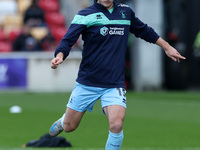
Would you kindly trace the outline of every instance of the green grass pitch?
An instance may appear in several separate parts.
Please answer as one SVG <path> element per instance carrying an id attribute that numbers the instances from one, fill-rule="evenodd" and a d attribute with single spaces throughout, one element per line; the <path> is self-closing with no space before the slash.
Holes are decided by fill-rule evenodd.
<path id="1" fill-rule="evenodd" d="M 138 92 L 127 91 L 127 112 L 124 125 L 124 135 L 125 135 L 122 147 L 122 150 L 200 150 L 200 92 Z M 48 132 L 49 128 L 54 121 L 61 117 L 65 110 L 65 106 L 69 97 L 69 93 L 10 93 L 0 92 L 0 150 L 30 150 L 33 148 L 21 148 L 21 145 L 26 144 L 29 140 L 38 139 L 43 135 Z M 94 107 L 94 111 L 86 113 L 78 129 L 71 133 L 61 133 L 60 136 L 62 136 L 72 143 L 73 147 L 71 150 L 103 150 L 108 136 L 108 125 L 107 120 L 101 109 L 100 102 L 99 100 Z M 18 105 L 22 107 L 23 112 L 19 114 L 12 114 L 9 112 L 9 108 L 14 105 Z M 61 148 L 59 149 L 51 148 L 51 150 L 61 150 Z M 46 150 L 43 148 L 39 148 L 36 150 Z"/>

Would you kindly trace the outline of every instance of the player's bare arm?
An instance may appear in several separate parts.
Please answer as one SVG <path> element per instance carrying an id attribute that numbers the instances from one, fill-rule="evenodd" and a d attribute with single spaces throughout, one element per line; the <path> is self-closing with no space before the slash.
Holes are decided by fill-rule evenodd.
<path id="1" fill-rule="evenodd" d="M 51 67 L 52 69 L 56 69 L 59 65 L 60 64 L 63 62 L 63 55 L 64 57 L 63 53 L 58 53 L 55 58 L 52 59 L 51 63 Z"/>
<path id="2" fill-rule="evenodd" d="M 171 59 L 175 61 L 180 62 L 180 59 L 186 59 L 186 58 L 182 56 L 179 52 L 168 43 L 160 37 L 159 38 L 156 43 L 158 45 L 163 48 L 167 56 L 171 58 Z"/>

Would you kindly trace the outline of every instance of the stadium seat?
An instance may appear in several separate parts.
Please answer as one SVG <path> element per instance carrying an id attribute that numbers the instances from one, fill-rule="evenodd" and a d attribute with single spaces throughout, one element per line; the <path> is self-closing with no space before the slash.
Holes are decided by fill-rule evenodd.
<path id="1" fill-rule="evenodd" d="M 0 0 L 0 23 L 2 26 L 5 16 L 9 15 L 13 15 L 17 13 L 18 11 L 17 7 L 17 3 L 16 0 Z"/>
<path id="2" fill-rule="evenodd" d="M 32 2 L 32 0 L 18 0 L 18 11 L 20 14 L 24 14 L 24 13 L 28 8 L 31 4 Z"/>
<path id="3" fill-rule="evenodd" d="M 0 41 L 4 41 L 5 39 L 4 30 L 0 30 Z"/>
<path id="4" fill-rule="evenodd" d="M 46 22 L 51 29 L 52 26 L 63 27 L 65 26 L 65 16 L 58 12 L 55 12 L 51 13 L 47 13 L 45 14 L 45 18 Z"/>
<path id="5" fill-rule="evenodd" d="M 51 28 L 51 32 L 53 37 L 56 41 L 56 45 L 58 45 L 64 36 L 67 30 L 67 28 L 63 27 L 59 27 L 57 28 Z"/>
<path id="6" fill-rule="evenodd" d="M 10 42 L 14 42 L 17 37 L 22 33 L 21 29 L 15 29 L 11 30 L 8 34 L 8 39 Z"/>
<path id="7" fill-rule="evenodd" d="M 16 15 L 9 15 L 5 16 L 3 24 L 3 27 L 6 27 L 11 26 L 21 28 L 23 24 L 23 17 L 24 16 L 20 15 L 14 14 Z"/>
<path id="8" fill-rule="evenodd" d="M 21 31 L 22 29 L 18 27 L 15 27 L 15 26 L 7 26 L 2 29 L 4 30 L 4 36 L 6 41 L 7 40 L 10 41 L 10 36 L 12 36 L 12 35 L 9 34 L 15 34 L 15 33 L 11 33 L 11 32 L 16 32 L 16 34 L 19 34 L 17 32 Z M 14 35 L 13 36 L 14 36 Z"/>
<path id="9" fill-rule="evenodd" d="M 65 27 L 59 27 L 57 28 L 51 28 L 51 31 L 52 35 L 56 42 L 56 46 L 58 46 L 60 42 L 66 33 L 68 29 Z M 75 43 L 73 47 L 74 47 L 78 46 L 79 42 L 79 38 L 76 43 Z"/>
<path id="10" fill-rule="evenodd" d="M 38 0 L 39 2 L 42 1 L 54 1 L 58 3 L 59 3 L 60 0 Z"/>
<path id="11" fill-rule="evenodd" d="M 11 43 L 7 42 L 0 42 L 0 52 L 11 52 L 12 51 L 12 47 Z"/>
<path id="12" fill-rule="evenodd" d="M 38 5 L 42 8 L 45 13 L 48 12 L 59 12 L 59 8 L 60 10 L 59 6 L 59 2 L 54 0 L 40 0 L 38 3 Z"/>

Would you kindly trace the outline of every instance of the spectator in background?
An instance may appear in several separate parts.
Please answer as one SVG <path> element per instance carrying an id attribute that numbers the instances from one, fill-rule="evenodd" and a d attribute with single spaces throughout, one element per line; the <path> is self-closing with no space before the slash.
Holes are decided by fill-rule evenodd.
<path id="1" fill-rule="evenodd" d="M 40 45 L 43 50 L 49 52 L 50 51 L 54 51 L 56 48 L 56 42 L 51 33 L 48 33 L 47 36 L 46 36 L 40 41 Z"/>
<path id="2" fill-rule="evenodd" d="M 44 13 L 42 9 L 38 6 L 37 0 L 33 0 L 32 3 L 29 8 L 25 11 L 24 20 L 24 24 L 28 24 L 28 25 L 36 27 L 38 26 L 42 27 L 40 26 L 46 26 L 44 15 Z"/>
<path id="3" fill-rule="evenodd" d="M 25 44 L 22 50 L 25 51 L 29 52 L 36 51 L 40 51 L 39 45 L 38 44 L 36 40 L 32 37 L 28 37 L 25 41 Z"/>
<path id="4" fill-rule="evenodd" d="M 38 43 L 36 39 L 31 35 L 30 30 L 31 27 L 28 25 L 24 25 L 22 33 L 19 35 L 13 43 L 13 51 L 40 51 L 40 48 Z"/>

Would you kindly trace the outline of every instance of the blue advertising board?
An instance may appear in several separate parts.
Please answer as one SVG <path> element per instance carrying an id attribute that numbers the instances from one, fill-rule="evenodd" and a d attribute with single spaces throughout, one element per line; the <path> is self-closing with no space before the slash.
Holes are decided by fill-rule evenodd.
<path id="1" fill-rule="evenodd" d="M 8 59 L 0 58 L 0 89 L 18 88 L 23 88 L 24 90 L 27 86 L 27 59 L 21 58 L 10 58 Z"/>

